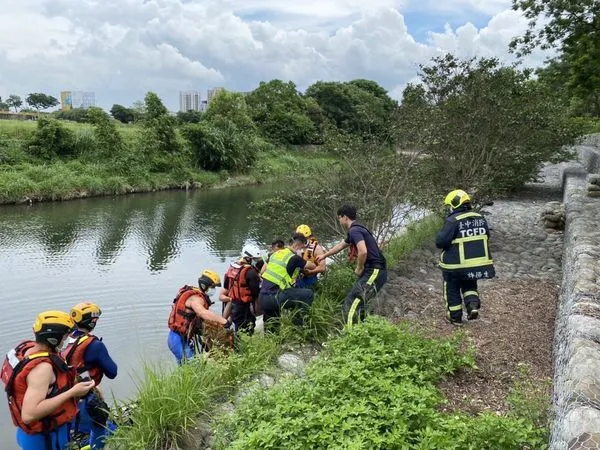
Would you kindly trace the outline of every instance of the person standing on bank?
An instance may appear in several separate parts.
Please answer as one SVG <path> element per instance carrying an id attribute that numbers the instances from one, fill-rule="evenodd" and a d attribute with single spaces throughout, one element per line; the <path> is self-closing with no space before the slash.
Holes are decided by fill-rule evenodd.
<path id="1" fill-rule="evenodd" d="M 314 294 L 312 290 L 293 287 L 301 271 L 315 269 L 315 263 L 305 260 L 297 254 L 301 250 L 306 246 L 307 239 L 301 233 L 293 233 L 290 246 L 276 251 L 270 256 L 268 262 L 262 269 L 262 276 L 263 280 L 259 296 L 259 302 L 262 308 L 265 325 L 268 326 L 269 319 L 279 317 L 282 309 L 299 309 L 301 315 L 294 317 L 294 324 L 303 325 L 303 318 L 314 299 Z"/>
<path id="2" fill-rule="evenodd" d="M 316 258 L 317 263 L 351 246 L 352 252 L 357 254 L 355 274 L 358 278 L 345 298 L 342 308 L 344 323 L 350 327 L 355 321 L 364 320 L 367 309 L 367 302 L 373 298 L 381 289 L 387 280 L 386 260 L 373 235 L 365 226 L 356 222 L 357 212 L 355 207 L 348 205 L 343 205 L 338 209 L 337 214 L 339 222 L 347 231 L 347 237 L 331 249 Z"/>
<path id="3" fill-rule="evenodd" d="M 1 378 L 6 387 L 9 409 L 13 422 L 17 428 L 16 438 L 18 446 L 23 450 L 31 450 L 66 449 L 70 440 L 69 428 L 77 413 L 77 398 L 85 396 L 95 385 L 93 380 L 76 383 L 74 373 L 61 356 L 58 351 L 76 325 L 70 315 L 61 311 L 45 311 L 38 315 L 33 326 L 35 341 L 25 341 L 7 353 L 1 372 Z"/>
<path id="4" fill-rule="evenodd" d="M 486 219 L 479 213 L 472 211 L 471 198 L 465 191 L 458 189 L 452 191 L 445 196 L 444 204 L 451 209 L 443 227 L 436 237 L 436 246 L 443 250 L 440 256 L 439 264 L 443 274 L 443 289 L 447 312 L 445 317 L 452 325 L 462 325 L 462 303 L 464 302 L 468 320 L 478 319 L 481 303 L 477 288 L 477 280 L 493 278 L 496 274 L 488 244 L 490 234 Z"/>

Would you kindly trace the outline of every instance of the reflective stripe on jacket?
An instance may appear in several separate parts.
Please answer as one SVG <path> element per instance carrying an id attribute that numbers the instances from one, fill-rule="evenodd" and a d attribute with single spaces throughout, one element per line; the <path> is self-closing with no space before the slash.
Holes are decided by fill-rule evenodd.
<path id="1" fill-rule="evenodd" d="M 271 282 L 276 285 L 282 290 L 290 288 L 293 284 L 298 273 L 294 273 L 294 277 L 290 276 L 287 271 L 287 265 L 290 260 L 295 254 L 288 247 L 274 252 L 270 257 L 265 271 L 262 276 L 263 279 Z"/>
<path id="2" fill-rule="evenodd" d="M 486 219 L 478 213 L 470 211 L 466 212 L 459 212 L 448 217 L 446 227 L 450 224 L 454 227 L 453 238 L 449 246 L 441 253 L 439 265 L 443 270 L 453 271 L 484 268 L 493 265 L 488 243 L 489 231 Z"/>

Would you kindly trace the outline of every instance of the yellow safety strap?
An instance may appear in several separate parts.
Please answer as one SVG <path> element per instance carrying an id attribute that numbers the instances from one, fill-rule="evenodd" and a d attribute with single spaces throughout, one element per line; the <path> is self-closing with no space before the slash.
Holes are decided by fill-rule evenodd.
<path id="1" fill-rule="evenodd" d="M 462 214 L 455 217 L 456 220 L 460 220 L 471 217 L 482 217 L 481 214 L 479 214 L 475 212 L 469 212 Z"/>
<path id="2" fill-rule="evenodd" d="M 360 303 L 362 299 L 360 298 L 355 298 L 352 304 L 348 314 L 347 323 L 347 327 L 350 328 L 353 326 L 353 318 Z"/>
<path id="3" fill-rule="evenodd" d="M 354 300 L 349 311 L 346 325 L 350 328 L 353 326 L 353 318 L 355 313 L 362 299 L 357 297 Z M 374 269 L 373 272 L 368 279 L 366 284 L 370 286 L 374 283 L 379 273 L 380 269 Z"/>
<path id="4" fill-rule="evenodd" d="M 478 292 L 476 291 L 466 291 L 463 293 L 463 297 L 474 296 L 478 296 Z"/>
<path id="5" fill-rule="evenodd" d="M 371 275 L 367 281 L 367 285 L 372 285 L 375 280 L 377 277 L 379 273 L 379 269 L 374 269 L 373 273 Z"/>

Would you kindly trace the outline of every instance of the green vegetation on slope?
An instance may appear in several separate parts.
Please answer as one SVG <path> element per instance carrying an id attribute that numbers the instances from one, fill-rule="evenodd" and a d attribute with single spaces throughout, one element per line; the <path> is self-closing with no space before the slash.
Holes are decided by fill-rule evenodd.
<path id="1" fill-rule="evenodd" d="M 485 449 L 545 448 L 546 424 L 538 421 L 540 414 L 532 405 L 528 388 L 513 392 L 513 402 L 520 404 L 516 413 L 504 418 L 489 413 L 474 418 L 463 414 L 443 414 L 438 409 L 444 400 L 434 384 L 460 368 L 474 365 L 471 351 L 463 352 L 464 344 L 460 338 L 448 340 L 430 340 L 402 326 L 392 325 L 384 319 L 372 317 L 365 325 L 341 332 L 340 304 L 355 278 L 350 264 L 342 263 L 331 266 L 321 281 L 305 327 L 295 328 L 289 315 L 283 315 L 280 333 L 242 337 L 241 352 L 225 357 L 217 353 L 213 358 L 196 357 L 190 365 L 171 371 L 147 367 L 139 388 L 138 403 L 131 417 L 132 423 L 122 424 L 110 444 L 122 449 L 156 450 L 177 446 L 198 421 L 210 424 L 219 413 L 219 406 L 235 397 L 239 389 L 255 375 L 272 370 L 276 356 L 292 345 L 303 343 L 322 346 L 324 352 L 308 369 L 306 378 L 279 384 L 273 389 L 245 397 L 234 415 L 221 417 L 215 434 L 221 448 L 328 448 Z M 440 224 L 439 217 L 431 216 L 411 225 L 408 232 L 395 237 L 386 248 L 386 255 L 391 264 L 433 238 Z"/>

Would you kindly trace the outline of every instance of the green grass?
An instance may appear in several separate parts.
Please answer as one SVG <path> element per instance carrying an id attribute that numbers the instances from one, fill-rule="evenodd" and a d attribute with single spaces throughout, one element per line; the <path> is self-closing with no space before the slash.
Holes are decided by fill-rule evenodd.
<path id="1" fill-rule="evenodd" d="M 210 359 L 203 356 L 193 358 L 185 365 L 175 370 L 167 370 L 158 366 L 152 367 L 147 365 L 140 381 L 136 407 L 130 417 L 131 423 L 121 424 L 117 432 L 111 439 L 110 448 L 138 450 L 161 449 L 178 443 L 192 427 L 201 416 L 208 416 L 220 403 L 233 397 L 240 382 L 246 380 L 271 366 L 275 357 L 280 351 L 280 337 L 273 335 L 258 335 L 251 338 L 241 337 L 241 352 L 226 356 L 216 351 Z"/>
<path id="2" fill-rule="evenodd" d="M 34 134 L 37 126 L 36 122 L 1 120 L 0 127 L 0 203 L 16 203 L 27 201 L 65 200 L 87 196 L 114 195 L 155 190 L 187 187 L 204 188 L 238 186 L 270 182 L 290 178 L 310 179 L 312 173 L 305 168 L 331 164 L 333 159 L 321 153 L 289 149 L 273 149 L 259 154 L 258 159 L 248 174 L 235 174 L 208 172 L 186 165 L 186 156 L 166 160 L 165 165 L 174 167 L 170 172 L 154 172 L 144 164 L 144 158 L 136 153 L 136 145 L 141 130 L 139 126 L 121 124 L 116 127 L 126 145 L 126 154 L 120 155 L 120 161 L 98 161 L 96 153 L 96 143 L 92 125 L 66 121 L 60 122 L 74 132 L 76 160 L 37 161 L 28 154 L 26 143 Z"/>

